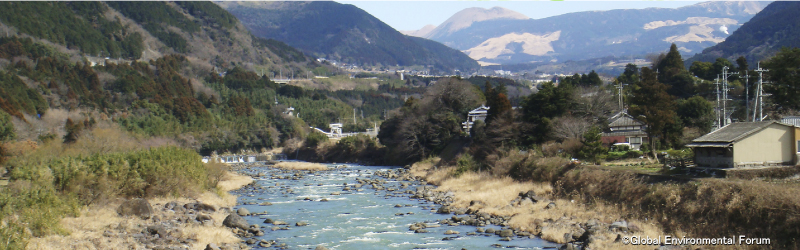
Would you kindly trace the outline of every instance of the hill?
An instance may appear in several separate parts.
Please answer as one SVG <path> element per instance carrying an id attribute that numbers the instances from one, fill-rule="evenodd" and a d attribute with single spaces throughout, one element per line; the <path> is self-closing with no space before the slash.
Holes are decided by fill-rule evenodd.
<path id="1" fill-rule="evenodd" d="M 623 58 L 640 56 L 650 53 L 660 52 L 672 43 L 677 44 L 683 54 L 696 53 L 725 39 L 731 31 L 735 30 L 768 4 L 761 2 L 707 2 L 675 9 L 667 8 L 625 9 L 605 11 L 594 11 L 570 13 L 552 17 L 537 19 L 508 18 L 506 14 L 480 21 L 471 22 L 469 26 L 456 29 L 445 29 L 441 26 L 425 36 L 464 52 L 474 59 L 486 63 L 508 64 L 538 62 L 562 62 L 570 60 L 582 60 L 612 56 Z"/>
<path id="2" fill-rule="evenodd" d="M 726 58 L 734 62 L 738 57 L 743 56 L 750 62 L 754 62 L 760 61 L 772 56 L 783 47 L 800 47 L 800 15 L 800 2 L 788 1 L 777 1 L 770 4 L 732 34 L 724 41 L 716 45 L 705 49 L 700 53 L 687 60 L 689 64 L 693 61 L 713 61 L 720 57 Z M 755 67 L 755 63 L 750 64 Z"/>
<path id="3" fill-rule="evenodd" d="M 442 46 L 436 46 L 418 39 L 413 39 L 397 31 L 366 12 L 352 5 L 326 1 L 314 1 L 312 2 L 220 2 L 218 4 L 236 16 L 257 36 L 279 40 L 315 56 L 351 64 L 375 66 L 375 65 L 392 66 L 433 65 L 436 69 L 451 73 L 453 70 L 470 71 L 479 68 L 477 63 L 459 51 Z"/>
<path id="4" fill-rule="evenodd" d="M 291 140 L 298 141 L 305 137 L 309 126 L 325 128 L 342 117 L 352 117 L 354 108 L 362 111 L 365 116 L 357 121 L 343 121 L 346 131 L 363 131 L 379 120 L 382 113 L 403 105 L 403 94 L 422 92 L 417 88 L 393 88 L 387 85 L 378 86 L 379 78 L 357 90 L 311 90 L 272 81 L 270 72 L 306 76 L 312 72 L 330 73 L 335 67 L 319 63 L 280 41 L 255 37 L 232 15 L 214 3 L 205 2 L 1 2 L 0 8 L 0 115 L 7 113 L 12 116 L 18 140 L 41 141 L 68 137 L 64 123 L 67 117 L 77 121 L 108 120 L 135 134 L 162 137 L 203 153 L 269 148 Z M 295 108 L 295 116 L 284 113 L 288 107 Z M 402 82 L 388 78 L 385 82 Z"/>

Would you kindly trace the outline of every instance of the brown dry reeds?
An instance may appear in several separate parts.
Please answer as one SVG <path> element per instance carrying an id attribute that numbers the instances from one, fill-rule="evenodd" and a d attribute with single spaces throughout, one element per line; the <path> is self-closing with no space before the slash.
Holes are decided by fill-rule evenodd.
<path id="1" fill-rule="evenodd" d="M 283 169 L 292 170 L 303 170 L 316 171 L 327 170 L 328 168 L 326 165 L 317 163 L 301 162 L 280 162 L 276 164 L 275 163 L 274 167 Z"/>

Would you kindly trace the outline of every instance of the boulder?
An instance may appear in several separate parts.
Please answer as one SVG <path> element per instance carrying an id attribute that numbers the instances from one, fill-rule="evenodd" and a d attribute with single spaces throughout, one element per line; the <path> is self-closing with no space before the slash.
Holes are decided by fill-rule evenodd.
<path id="1" fill-rule="evenodd" d="M 295 225 L 295 226 L 299 227 L 302 226 L 306 226 L 309 224 L 306 222 L 296 222 Z"/>
<path id="2" fill-rule="evenodd" d="M 500 237 L 513 237 L 514 235 L 514 234 L 513 230 L 509 229 L 505 229 L 500 231 Z"/>
<path id="3" fill-rule="evenodd" d="M 122 203 L 117 209 L 117 213 L 122 216 L 137 216 L 143 219 L 148 219 L 152 216 L 153 210 L 149 202 L 144 199 L 139 198 L 135 199 L 128 200 Z"/>
<path id="4" fill-rule="evenodd" d="M 220 249 L 217 245 L 213 243 L 209 243 L 204 250 L 220 250 Z"/>
<path id="5" fill-rule="evenodd" d="M 448 235 L 459 234 L 460 232 L 452 230 L 448 230 L 443 234 Z"/>
<path id="6" fill-rule="evenodd" d="M 213 219 L 210 215 L 204 214 L 201 213 L 196 216 L 196 220 L 202 222 L 202 221 L 211 220 Z"/>
<path id="7" fill-rule="evenodd" d="M 451 212 L 448 206 L 441 206 L 437 211 L 437 213 L 442 214 L 449 214 Z"/>
<path id="8" fill-rule="evenodd" d="M 240 216 L 248 216 L 250 214 L 249 210 L 248 210 L 245 208 L 240 208 L 237 210 L 237 214 Z"/>
<path id="9" fill-rule="evenodd" d="M 224 219 L 223 224 L 225 226 L 233 228 L 239 228 L 243 230 L 248 230 L 250 226 L 245 219 L 240 216 L 236 214 L 230 214 Z"/>
<path id="10" fill-rule="evenodd" d="M 325 247 L 320 245 L 320 246 L 315 247 L 315 250 L 327 250 L 329 249 Z"/>

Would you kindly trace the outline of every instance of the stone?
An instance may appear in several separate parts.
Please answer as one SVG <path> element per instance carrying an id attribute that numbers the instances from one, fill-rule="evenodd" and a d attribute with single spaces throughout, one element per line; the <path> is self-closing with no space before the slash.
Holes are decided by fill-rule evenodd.
<path id="1" fill-rule="evenodd" d="M 220 249 L 217 245 L 213 243 L 209 243 L 204 250 L 220 250 Z"/>
<path id="2" fill-rule="evenodd" d="M 264 220 L 263 223 L 268 224 L 274 223 L 272 222 L 274 221 L 270 218 L 268 218 Z"/>
<path id="3" fill-rule="evenodd" d="M 204 214 L 201 213 L 196 216 L 196 220 L 201 222 L 209 220 L 213 220 L 213 219 L 210 215 Z"/>
<path id="4" fill-rule="evenodd" d="M 262 202 L 262 203 L 258 205 L 262 206 L 269 206 L 274 205 L 270 202 Z"/>
<path id="5" fill-rule="evenodd" d="M 160 225 L 151 225 L 153 226 L 149 226 L 146 228 L 146 232 L 152 235 L 159 235 L 160 238 L 166 238 L 164 237 L 168 236 L 168 232 L 164 226 Z"/>
<path id="6" fill-rule="evenodd" d="M 619 230 L 626 231 L 628 228 L 628 223 L 625 221 L 619 221 L 612 223 L 609 227 L 610 230 L 618 229 Z"/>
<path id="7" fill-rule="evenodd" d="M 250 215 L 249 209 L 248 211 L 246 208 L 240 208 L 237 210 L 237 214 L 240 216 L 246 216 Z"/>
<path id="8" fill-rule="evenodd" d="M 546 207 L 546 209 L 552 209 L 556 208 L 556 204 L 554 202 L 550 202 Z"/>
<path id="9" fill-rule="evenodd" d="M 492 228 L 487 228 L 485 231 L 485 233 L 492 234 L 494 234 L 496 230 Z"/>
<path id="10" fill-rule="evenodd" d="M 413 232 L 418 233 L 428 233 L 428 230 L 424 229 L 423 229 L 419 228 L 421 229 L 417 229 Z"/>
<path id="11" fill-rule="evenodd" d="M 500 237 L 513 237 L 514 235 L 514 234 L 513 230 L 509 229 L 505 229 L 500 231 Z"/>
<path id="12" fill-rule="evenodd" d="M 329 195 L 339 195 L 342 193 L 338 192 L 333 192 Z"/>
<path id="13" fill-rule="evenodd" d="M 511 238 L 509 237 L 504 237 L 499 240 L 501 241 L 511 241 Z"/>
<path id="14" fill-rule="evenodd" d="M 315 247 L 315 250 L 327 250 L 329 249 L 325 247 L 320 245 L 320 246 Z"/>
<path id="15" fill-rule="evenodd" d="M 124 202 L 117 208 L 117 213 L 122 216 L 137 216 L 143 219 L 148 219 L 152 216 L 153 210 L 149 202 L 144 199 L 138 198 L 136 199 L 132 199 Z"/>
<path id="16" fill-rule="evenodd" d="M 224 219 L 223 224 L 225 226 L 233 228 L 239 228 L 243 230 L 248 230 L 250 226 L 245 219 L 240 216 L 236 214 L 230 214 Z"/>
<path id="17" fill-rule="evenodd" d="M 284 221 L 279 221 L 279 220 L 277 221 L 273 221 L 272 225 L 273 224 L 274 225 L 288 225 L 288 223 Z"/>
<path id="18" fill-rule="evenodd" d="M 298 227 L 302 226 L 306 226 L 309 224 L 306 222 L 297 222 L 296 224 L 295 222 L 295 226 L 299 226 Z"/>
<path id="19" fill-rule="evenodd" d="M 460 234 L 460 232 L 452 230 L 448 230 L 443 234 L 447 235 Z"/>
<path id="20" fill-rule="evenodd" d="M 437 213 L 442 214 L 449 214 L 451 212 L 448 206 L 441 206 L 437 211 Z"/>

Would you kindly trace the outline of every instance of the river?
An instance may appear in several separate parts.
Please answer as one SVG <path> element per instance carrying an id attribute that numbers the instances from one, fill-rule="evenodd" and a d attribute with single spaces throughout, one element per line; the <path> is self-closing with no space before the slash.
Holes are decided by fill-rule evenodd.
<path id="1" fill-rule="evenodd" d="M 256 186 L 233 191 L 239 198 L 237 208 L 245 208 L 255 214 L 266 212 L 266 214 L 246 216 L 246 220 L 251 224 L 260 225 L 266 234 L 256 239 L 275 240 L 278 244 L 285 243 L 288 249 L 312 249 L 320 245 L 333 249 L 484 249 L 495 248 L 518 249 L 554 249 L 560 245 L 534 237 L 515 237 L 510 241 L 501 241 L 499 236 L 491 234 L 466 235 L 471 232 L 476 232 L 476 227 L 464 225 L 439 225 L 439 221 L 450 218 L 454 215 L 436 214 L 438 205 L 428 201 L 411 198 L 405 191 L 414 189 L 421 184 L 417 181 L 405 181 L 409 187 L 400 186 L 403 181 L 390 180 L 372 174 L 376 171 L 385 171 L 391 167 L 340 165 L 329 165 L 330 171 L 289 171 L 266 167 L 255 167 L 241 170 L 255 178 Z M 381 179 L 386 181 L 384 190 L 376 190 L 366 185 L 356 189 L 357 179 Z M 424 222 L 434 227 L 426 228 L 427 233 L 417 233 L 409 230 L 409 225 Z M 266 219 L 288 222 L 288 226 L 264 223 Z M 445 235 L 446 230 L 458 230 L 459 234 Z M 306 222 L 308 226 L 296 226 L 296 222 Z M 500 226 L 490 225 L 484 228 L 500 229 Z M 351 191 L 343 191 L 346 182 Z M 273 205 L 260 205 L 268 201 Z M 258 245 L 250 245 L 255 249 L 259 249 Z"/>

